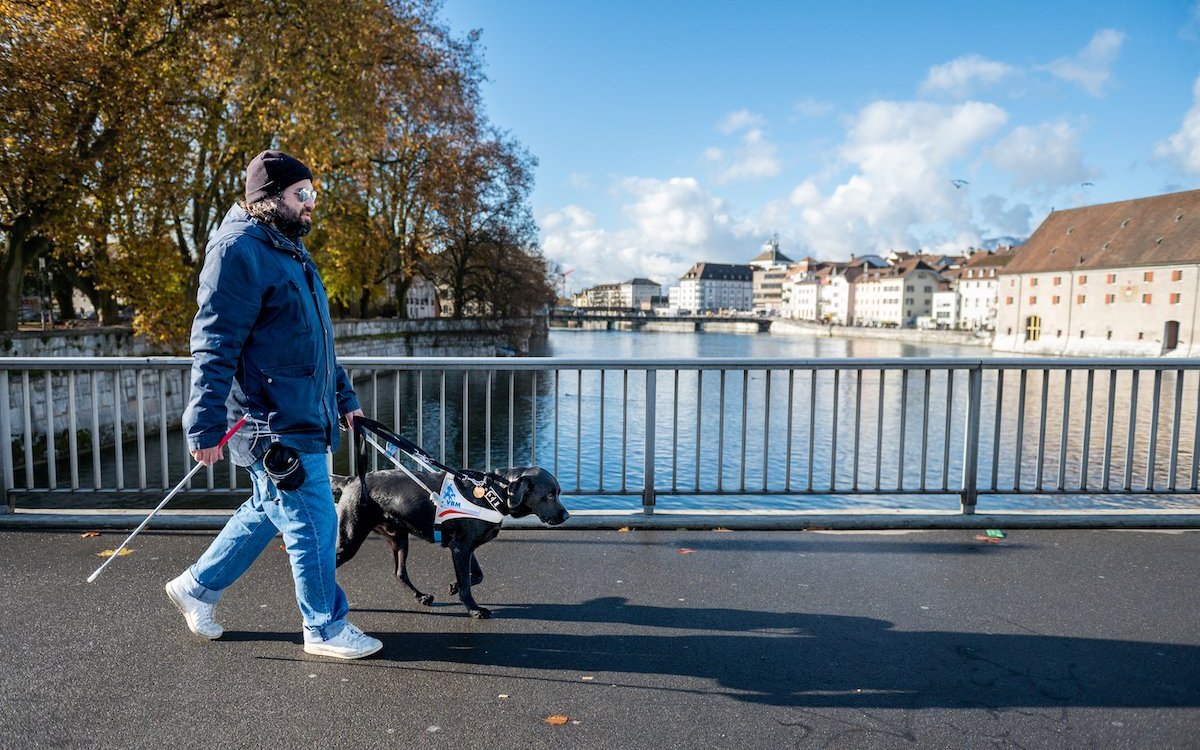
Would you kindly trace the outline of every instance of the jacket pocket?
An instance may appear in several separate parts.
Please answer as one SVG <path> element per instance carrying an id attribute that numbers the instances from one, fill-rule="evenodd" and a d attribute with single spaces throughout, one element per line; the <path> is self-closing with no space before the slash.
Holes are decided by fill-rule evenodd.
<path id="1" fill-rule="evenodd" d="M 313 404 L 318 402 L 319 396 L 316 391 L 316 367 L 313 363 L 270 368 L 262 370 L 262 384 L 268 406 L 267 419 L 269 432 L 284 433 L 320 429 L 313 410 Z"/>
<path id="2" fill-rule="evenodd" d="M 302 321 L 306 332 L 311 333 L 313 329 L 313 324 L 309 310 L 311 306 L 306 299 L 307 292 L 293 279 L 288 280 L 289 295 L 288 306 L 294 311 L 291 314 Z"/>

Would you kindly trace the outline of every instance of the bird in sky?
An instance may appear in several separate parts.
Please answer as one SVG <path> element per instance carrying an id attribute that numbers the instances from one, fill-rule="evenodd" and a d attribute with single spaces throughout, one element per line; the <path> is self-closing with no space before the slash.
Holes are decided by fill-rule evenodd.
<path id="1" fill-rule="evenodd" d="M 968 181 L 961 179 L 955 179 L 950 181 L 952 185 L 957 189 L 970 184 Z"/>

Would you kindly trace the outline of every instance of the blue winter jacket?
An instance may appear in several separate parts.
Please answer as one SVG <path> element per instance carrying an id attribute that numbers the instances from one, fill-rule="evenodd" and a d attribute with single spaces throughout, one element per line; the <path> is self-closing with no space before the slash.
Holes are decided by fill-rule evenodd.
<path id="1" fill-rule="evenodd" d="M 192 451 L 216 445 L 238 415 L 247 414 L 248 422 L 230 446 L 236 463 L 246 464 L 259 457 L 273 439 L 304 452 L 323 452 L 338 445 L 337 417 L 360 407 L 345 371 L 337 365 L 326 291 L 311 258 L 300 241 L 292 242 L 273 227 L 254 220 L 239 205 L 231 209 L 208 244 L 197 297 L 199 308 L 191 330 L 192 389 L 182 422 Z"/>

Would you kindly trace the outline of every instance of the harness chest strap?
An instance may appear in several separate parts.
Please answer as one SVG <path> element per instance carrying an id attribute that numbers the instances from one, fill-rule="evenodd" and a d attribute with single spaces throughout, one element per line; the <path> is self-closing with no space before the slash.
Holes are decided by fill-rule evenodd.
<path id="1" fill-rule="evenodd" d="M 500 524 L 504 518 L 503 514 L 493 508 L 476 505 L 465 498 L 459 491 L 456 483 L 450 473 L 444 476 L 440 494 L 432 498 L 436 504 L 435 519 L 435 528 L 445 522 L 458 519 L 468 518 L 496 524 Z"/>

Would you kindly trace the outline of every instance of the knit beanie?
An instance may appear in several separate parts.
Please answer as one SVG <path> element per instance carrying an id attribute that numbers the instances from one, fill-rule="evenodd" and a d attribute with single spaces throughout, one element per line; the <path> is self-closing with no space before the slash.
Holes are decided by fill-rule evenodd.
<path id="1" fill-rule="evenodd" d="M 312 180 L 312 173 L 306 165 L 296 159 L 276 150 L 265 150 L 251 160 L 246 170 L 245 201 L 249 204 L 270 196 L 281 193 L 288 186 L 305 179 Z"/>

